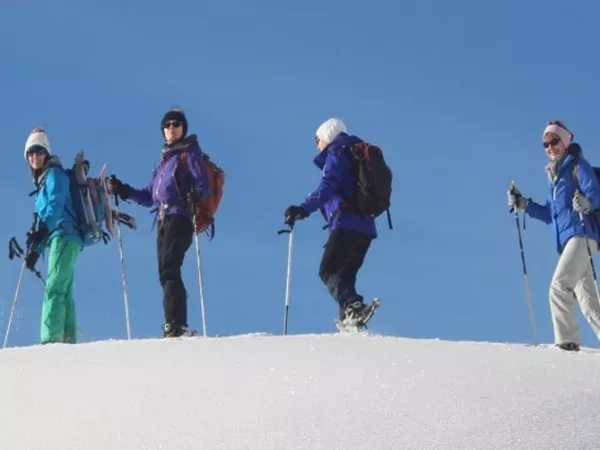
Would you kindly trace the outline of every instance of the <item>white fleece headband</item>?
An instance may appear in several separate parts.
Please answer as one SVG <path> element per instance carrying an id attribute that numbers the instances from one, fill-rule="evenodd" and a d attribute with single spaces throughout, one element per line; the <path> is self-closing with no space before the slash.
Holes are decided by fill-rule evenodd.
<path id="1" fill-rule="evenodd" d="M 553 133 L 559 136 L 565 147 L 569 146 L 572 140 L 572 136 L 570 132 L 562 127 L 558 125 L 554 124 L 550 124 L 545 127 L 542 138 L 548 133 Z"/>

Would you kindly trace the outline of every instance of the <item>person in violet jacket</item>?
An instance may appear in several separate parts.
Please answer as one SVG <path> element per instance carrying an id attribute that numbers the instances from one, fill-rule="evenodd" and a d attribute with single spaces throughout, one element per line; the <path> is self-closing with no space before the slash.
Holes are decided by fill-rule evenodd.
<path id="1" fill-rule="evenodd" d="M 345 326 L 355 326 L 359 329 L 364 328 L 375 310 L 375 303 L 366 305 L 362 296 L 358 294 L 355 287 L 357 274 L 363 263 L 372 240 L 378 238 L 374 218 L 370 216 L 346 210 L 341 207 L 355 196 L 357 179 L 352 169 L 351 155 L 345 147 L 354 143 L 363 142 L 360 138 L 347 134 L 346 126 L 340 119 L 331 118 L 320 125 L 316 132 L 316 142 L 319 153 L 313 160 L 317 167 L 322 170 L 322 177 L 316 190 L 308 196 L 302 204 L 288 207 L 284 212 L 285 223 L 291 226 L 298 220 L 307 218 L 314 212 L 320 210 L 328 224 L 330 232 L 320 264 L 319 275 L 332 297 L 339 304 L 340 322 Z"/>
<path id="2" fill-rule="evenodd" d="M 597 286 L 592 272 L 591 259 L 597 252 L 600 239 L 599 229 L 600 223 L 596 222 L 594 212 L 600 209 L 600 187 L 593 168 L 584 157 L 580 145 L 572 141 L 574 136 L 561 121 L 552 121 L 543 129 L 542 142 L 549 159 L 546 169 L 548 176 L 548 192 L 544 203 L 537 203 L 523 196 L 512 183 L 508 191 L 508 203 L 510 207 L 524 212 L 530 216 L 547 224 L 552 224 L 554 239 L 559 259 L 550 285 L 549 296 L 555 343 L 559 348 L 569 351 L 577 351 L 580 347 L 579 331 L 575 306 L 578 299 L 583 315 L 596 335 L 600 340 L 600 300 L 597 293 Z"/>
<path id="3" fill-rule="evenodd" d="M 188 124 L 185 114 L 179 109 L 172 109 L 165 114 L 161 122 L 161 130 L 165 140 L 160 163 L 154 171 L 147 187 L 143 189 L 136 189 L 114 177 L 109 180 L 109 190 L 124 200 L 130 199 L 140 205 L 147 207 L 156 206 L 158 230 L 157 243 L 158 268 L 160 281 L 163 291 L 163 305 L 165 318 L 164 337 L 176 337 L 189 334 L 187 318 L 187 293 L 181 275 L 181 269 L 186 253 L 190 247 L 195 231 L 190 205 L 197 203 L 208 194 L 209 187 L 203 155 L 195 134 L 187 136 Z"/>

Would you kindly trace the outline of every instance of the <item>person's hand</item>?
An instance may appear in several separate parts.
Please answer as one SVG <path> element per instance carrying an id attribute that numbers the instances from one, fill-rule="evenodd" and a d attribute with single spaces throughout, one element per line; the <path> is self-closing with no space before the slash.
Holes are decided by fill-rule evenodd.
<path id="1" fill-rule="evenodd" d="M 284 219 L 285 217 L 284 223 L 288 225 L 293 226 L 297 220 L 301 220 L 309 216 L 304 208 L 299 206 L 292 205 L 287 208 L 284 213 Z"/>

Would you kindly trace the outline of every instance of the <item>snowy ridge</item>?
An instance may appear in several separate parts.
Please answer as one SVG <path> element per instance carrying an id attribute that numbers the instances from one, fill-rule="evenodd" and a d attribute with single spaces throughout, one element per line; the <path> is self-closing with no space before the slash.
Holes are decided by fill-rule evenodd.
<path id="1" fill-rule="evenodd" d="M 308 335 L 274 336 L 258 333 L 249 335 L 212 338 L 157 339 L 11 348 L 0 351 L 0 424 L 0 448 L 25 450 L 244 449 L 600 449 L 600 430 L 597 413 L 600 397 L 600 352 L 588 348 L 578 353 L 525 345 L 421 340 L 369 335 Z"/>

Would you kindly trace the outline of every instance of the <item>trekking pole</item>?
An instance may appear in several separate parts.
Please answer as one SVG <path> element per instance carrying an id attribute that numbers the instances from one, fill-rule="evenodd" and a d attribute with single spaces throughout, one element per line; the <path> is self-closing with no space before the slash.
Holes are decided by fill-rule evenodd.
<path id="1" fill-rule="evenodd" d="M 290 224 L 288 229 L 285 229 L 278 231 L 278 236 L 285 233 L 289 234 L 288 247 L 287 273 L 286 278 L 285 300 L 284 309 L 284 316 L 283 335 L 287 334 L 288 323 L 289 307 L 289 301 L 291 278 L 292 255 L 293 243 L 294 225 Z"/>
<path id="2" fill-rule="evenodd" d="M 24 251 L 19 245 L 15 237 L 12 237 L 9 242 L 9 259 L 13 260 L 16 257 L 22 258 Z M 14 299 L 13 304 L 13 309 L 10 316 L 8 328 L 10 328 L 10 324 L 14 310 L 16 306 L 17 298 L 18 294 L 20 291 L 20 286 L 22 277 L 26 263 L 25 259 L 23 259 L 23 263 L 18 283 L 17 292 Z M 46 281 L 39 270 L 32 267 L 28 269 L 40 280 L 44 287 L 46 287 Z M 84 340 L 89 340 L 83 332 L 81 328 L 77 325 L 77 330 Z M 5 347 L 8 336 L 8 329 L 5 338 L 4 346 Z"/>
<path id="3" fill-rule="evenodd" d="M 533 310 L 532 299 L 529 282 L 529 278 L 526 265 L 525 256 L 518 210 L 514 207 L 511 212 L 514 210 L 515 217 L 518 234 L 518 241 L 519 245 L 525 284 L 526 297 L 528 304 L 531 330 L 533 338 L 533 344 L 537 346 L 537 339 L 536 334 L 534 312 Z M 510 190 L 513 191 L 516 189 L 514 181 L 512 180 Z"/>
<path id="4" fill-rule="evenodd" d="M 16 290 L 12 305 L 6 332 L 5 335 L 3 345 L 3 349 L 6 347 L 12 323 L 14 312 L 15 312 L 20 291 L 22 279 L 26 265 L 25 261 L 23 261 L 21 268 Z"/>
<path id="5" fill-rule="evenodd" d="M 197 261 L 197 266 L 199 282 L 199 288 L 202 320 L 203 334 L 204 337 L 207 337 L 206 330 L 205 309 L 204 304 L 204 294 L 203 277 L 203 273 L 201 261 L 201 254 L 198 235 L 196 232 L 194 236 L 195 241 Z M 194 213 L 194 225 L 196 222 L 196 216 Z"/>
<path id="6" fill-rule="evenodd" d="M 121 223 L 119 219 L 120 215 L 119 206 L 119 199 L 117 194 L 114 194 L 115 206 L 115 210 L 117 217 L 116 223 L 117 225 L 118 247 L 119 249 L 121 266 L 124 304 L 127 335 L 128 340 L 132 339 L 131 338 L 131 330 L 130 323 L 129 306 L 127 289 L 126 274 L 126 269 L 124 257 L 122 237 L 121 227 Z"/>
<path id="7" fill-rule="evenodd" d="M 595 267 L 587 233 L 587 228 L 585 222 L 583 213 L 579 212 L 580 219 L 583 229 L 585 237 L 586 245 L 589 259 L 591 268 L 593 275 L 597 297 L 600 301 L 600 292 Z"/>

